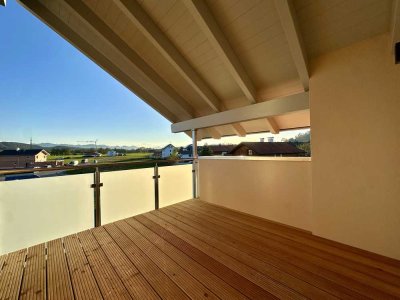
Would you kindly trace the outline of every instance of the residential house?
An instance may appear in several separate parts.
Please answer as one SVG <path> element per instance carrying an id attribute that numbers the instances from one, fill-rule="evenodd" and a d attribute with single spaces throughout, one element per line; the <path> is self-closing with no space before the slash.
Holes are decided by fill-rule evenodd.
<path id="1" fill-rule="evenodd" d="M 298 148 L 287 142 L 277 142 L 273 143 L 269 142 L 242 142 L 231 150 L 230 153 L 231 155 L 240 156 L 286 156 L 284 157 L 293 156 L 305 156 L 306 152 Z"/>
<path id="2" fill-rule="evenodd" d="M 107 156 L 118 156 L 118 152 L 114 150 L 111 150 L 107 152 Z"/>
<path id="3" fill-rule="evenodd" d="M 212 151 L 212 155 L 220 155 L 224 156 L 229 154 L 236 146 L 237 145 L 226 145 L 220 144 L 218 145 L 208 145 L 208 148 Z"/>
<path id="4" fill-rule="evenodd" d="M 165 159 L 166 158 L 170 157 L 172 154 L 175 148 L 172 144 L 168 144 L 168 145 L 161 149 L 161 158 Z"/>
<path id="5" fill-rule="evenodd" d="M 179 155 L 181 159 L 189 159 L 193 158 L 193 154 L 190 148 L 190 150 L 184 148 L 184 149 L 179 152 Z"/>
<path id="6" fill-rule="evenodd" d="M 7 169 L 20 168 L 24 168 L 33 167 L 37 163 L 42 163 L 47 161 L 47 157 L 49 153 L 43 149 L 32 149 L 24 150 L 19 148 L 15 150 L 3 150 L 0 154 L 0 168 Z"/>

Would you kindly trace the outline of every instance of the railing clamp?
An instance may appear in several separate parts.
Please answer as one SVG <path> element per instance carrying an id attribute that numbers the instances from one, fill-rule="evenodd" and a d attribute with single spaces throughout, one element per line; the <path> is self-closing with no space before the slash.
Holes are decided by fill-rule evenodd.
<path id="1" fill-rule="evenodd" d="M 156 163 L 154 167 L 154 173 L 153 177 L 154 181 L 154 187 L 155 205 L 155 209 L 158 210 L 159 208 L 159 184 L 158 180 L 160 177 L 160 176 L 158 172 L 158 164 Z"/>
<path id="2" fill-rule="evenodd" d="M 96 167 L 94 174 L 94 182 L 95 183 L 91 184 L 91 188 L 94 188 L 94 226 L 96 227 L 101 226 L 101 210 L 100 193 L 100 189 L 103 185 L 104 184 L 100 182 L 100 172 L 98 167 Z"/>

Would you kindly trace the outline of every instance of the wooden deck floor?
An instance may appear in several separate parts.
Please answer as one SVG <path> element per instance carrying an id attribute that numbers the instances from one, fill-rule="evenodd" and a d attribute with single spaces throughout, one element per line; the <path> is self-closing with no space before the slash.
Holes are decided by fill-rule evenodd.
<path id="1" fill-rule="evenodd" d="M 59 239 L 0 257 L 0 299 L 161 299 L 290 299 L 312 298 L 317 299 L 346 298 L 364 298 L 381 299 L 400 298 L 400 262 L 330 241 L 315 237 L 310 234 L 196 200 L 191 200 L 179 204 Z"/>

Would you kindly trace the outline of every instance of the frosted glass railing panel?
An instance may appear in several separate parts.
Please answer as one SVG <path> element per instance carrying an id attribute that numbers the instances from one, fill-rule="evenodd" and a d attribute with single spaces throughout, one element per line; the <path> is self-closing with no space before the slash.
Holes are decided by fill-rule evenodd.
<path id="1" fill-rule="evenodd" d="M 146 212 L 155 209 L 154 191 L 153 168 L 147 168 L 145 169 L 140 169 L 120 171 L 108 172 L 101 173 L 101 181 L 104 185 L 101 189 L 101 220 L 102 224 L 105 224 Z"/>
<path id="2" fill-rule="evenodd" d="M 163 167 L 159 167 L 159 173 L 160 177 L 159 182 L 159 208 L 164 207 L 170 205 L 193 198 L 192 191 L 192 164 L 186 164 L 184 165 L 179 165 Z"/>
<path id="3" fill-rule="evenodd" d="M 93 204 L 93 189 L 89 187 L 93 182 L 93 174 L 84 174 L 67 176 L 0 182 L 0 254 L 9 252 L 37 244 L 87 229 L 93 227 L 94 223 Z"/>

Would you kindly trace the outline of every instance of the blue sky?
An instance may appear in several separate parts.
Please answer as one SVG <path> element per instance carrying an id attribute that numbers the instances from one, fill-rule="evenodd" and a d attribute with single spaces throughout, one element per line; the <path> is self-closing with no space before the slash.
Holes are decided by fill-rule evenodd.
<path id="1" fill-rule="evenodd" d="M 43 23 L 13 0 L 8 0 L 6 8 L 0 6 L 0 141 L 9 141 L 28 142 L 32 136 L 34 142 L 70 143 L 75 145 L 77 141 L 98 139 L 100 144 L 117 145 L 162 146 L 170 142 L 178 146 L 190 143 L 190 139 L 184 134 L 171 134 L 170 129 L 170 122 L 137 97 Z M 233 138 L 224 138 L 218 141 L 207 140 L 208 143 L 234 143 L 246 140 L 257 140 L 270 134 L 248 135 L 245 139 Z M 281 133 L 276 140 L 293 136 L 299 132 Z"/>

